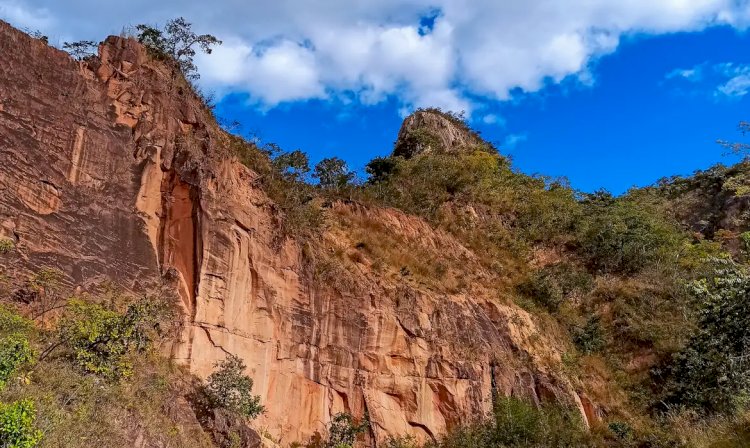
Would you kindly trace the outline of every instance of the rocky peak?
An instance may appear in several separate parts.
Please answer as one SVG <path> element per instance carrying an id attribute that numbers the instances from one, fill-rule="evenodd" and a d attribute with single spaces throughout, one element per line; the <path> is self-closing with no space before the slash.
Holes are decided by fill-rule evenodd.
<path id="1" fill-rule="evenodd" d="M 493 148 L 490 144 L 485 141 L 465 124 L 461 116 L 431 108 L 429 109 L 421 109 L 408 116 L 402 123 L 394 148 L 393 155 L 409 158 L 422 153 L 456 153 L 478 148 Z"/>

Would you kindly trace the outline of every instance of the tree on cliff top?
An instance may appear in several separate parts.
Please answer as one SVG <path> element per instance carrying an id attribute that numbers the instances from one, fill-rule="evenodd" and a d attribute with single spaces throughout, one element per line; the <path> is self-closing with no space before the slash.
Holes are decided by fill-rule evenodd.
<path id="1" fill-rule="evenodd" d="M 168 58 L 173 60 L 187 79 L 198 79 L 199 75 L 193 59 L 196 54 L 196 47 L 209 55 L 215 46 L 223 43 L 211 34 L 203 34 L 199 35 L 192 31 L 192 24 L 181 17 L 168 21 L 163 30 L 153 26 L 142 24 L 136 26 L 138 41 L 147 47 L 152 54 L 160 58 Z"/>
<path id="2" fill-rule="evenodd" d="M 313 177 L 319 180 L 320 186 L 327 189 L 339 189 L 344 187 L 350 183 L 354 178 L 354 172 L 350 171 L 345 161 L 337 157 L 323 159 L 314 167 Z"/>

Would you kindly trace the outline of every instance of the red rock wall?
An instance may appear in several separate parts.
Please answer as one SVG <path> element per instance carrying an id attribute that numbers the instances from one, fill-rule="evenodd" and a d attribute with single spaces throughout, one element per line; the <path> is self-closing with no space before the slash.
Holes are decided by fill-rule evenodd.
<path id="1" fill-rule="evenodd" d="M 145 291 L 158 285 L 164 278 L 173 279 L 186 316 L 185 331 L 172 354 L 199 375 L 209 374 L 214 363 L 232 352 L 245 360 L 268 412 L 255 424 L 285 443 L 305 439 L 323 428 L 335 413 L 345 411 L 361 416 L 366 410 L 372 418 L 374 439 L 409 433 L 425 440 L 489 408 L 492 384 L 500 393 L 552 400 L 578 400 L 570 384 L 546 370 L 560 354 L 542 343 L 528 314 L 480 293 L 442 294 L 414 289 L 364 270 L 346 294 L 333 285 L 315 283 L 305 272 L 297 243 L 279 239 L 280 214 L 254 181 L 257 175 L 227 156 L 226 138 L 180 79 L 174 79 L 167 68 L 150 60 L 141 46 L 131 40 L 111 37 L 100 48 L 100 59 L 81 64 L 0 22 L 0 235 L 16 239 L 19 256 L 6 268 L 19 273 L 47 265 L 62 268 L 71 284 L 85 288 L 108 277 L 132 291 Z M 435 233 L 421 220 L 392 211 L 373 211 L 373 215 L 394 231 L 444 251 L 467 251 L 447 235 Z"/>

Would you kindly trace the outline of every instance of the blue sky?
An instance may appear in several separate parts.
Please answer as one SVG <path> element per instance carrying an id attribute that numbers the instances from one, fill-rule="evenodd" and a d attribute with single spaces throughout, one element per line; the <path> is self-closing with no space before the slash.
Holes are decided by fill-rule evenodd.
<path id="1" fill-rule="evenodd" d="M 389 154 L 403 116 L 419 106 L 437 106 L 455 111 L 466 110 L 472 125 L 514 159 L 515 166 L 525 172 L 568 177 L 574 187 L 587 191 L 603 187 L 619 194 L 632 185 L 646 185 L 665 175 L 686 174 L 718 162 L 733 163 L 737 158 L 725 157 L 716 139 L 741 139 L 736 124 L 746 116 L 750 84 L 750 39 L 745 31 L 750 23 L 749 0 L 503 0 L 275 0 L 216 0 L 211 3 L 185 0 L 111 2 L 79 0 L 0 0 L 0 17 L 15 25 L 48 34 L 53 45 L 80 39 L 98 40 L 138 23 L 158 24 L 177 16 L 185 16 L 199 32 L 215 33 L 225 43 L 211 55 L 198 57 L 202 89 L 218 94 L 217 114 L 224 119 L 241 121 L 244 130 L 286 148 L 308 151 L 313 161 L 332 155 L 343 157 L 358 171 L 374 156 Z"/>
<path id="2" fill-rule="evenodd" d="M 717 139 L 743 141 L 736 124 L 742 120 L 750 120 L 750 95 L 722 95 L 716 90 L 732 77 L 713 73 L 692 81 L 676 74 L 681 70 L 712 71 L 715 66 L 727 63 L 750 66 L 750 35 L 727 27 L 717 27 L 702 32 L 669 34 L 661 36 L 633 36 L 625 40 L 614 53 L 602 57 L 592 65 L 593 85 L 572 78 L 530 94 L 521 93 L 511 101 L 493 103 L 481 114 L 472 114 L 470 124 L 512 158 L 516 167 L 524 172 L 568 177 L 573 187 L 586 191 L 604 188 L 620 194 L 632 186 L 648 185 L 665 176 L 689 174 L 717 163 L 731 164 L 739 160 L 716 143 Z M 216 108 L 219 116 L 242 123 L 244 132 L 256 134 L 263 140 L 277 143 L 288 149 L 302 148 L 314 160 L 335 155 L 344 158 L 353 168 L 361 169 L 372 157 L 389 153 L 401 123 L 400 104 L 393 100 L 370 106 L 315 100 L 283 105 L 264 112 L 248 106 L 248 95 L 227 96 Z"/>

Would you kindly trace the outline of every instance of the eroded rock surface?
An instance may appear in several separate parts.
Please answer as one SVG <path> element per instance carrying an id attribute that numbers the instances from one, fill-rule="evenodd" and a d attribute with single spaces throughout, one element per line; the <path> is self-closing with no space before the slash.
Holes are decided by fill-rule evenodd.
<path id="1" fill-rule="evenodd" d="M 451 153 L 489 147 L 477 134 L 465 125 L 460 117 L 455 117 L 438 110 L 428 109 L 418 111 L 407 117 L 400 128 L 394 148 L 393 155 L 409 158 L 422 153 L 434 153 L 438 152 Z"/>
<path id="2" fill-rule="evenodd" d="M 134 292 L 144 292 L 167 281 L 173 283 L 186 316 L 183 336 L 173 349 L 173 356 L 203 377 L 230 352 L 244 359 L 268 412 L 253 424 L 282 442 L 303 441 L 324 428 L 333 414 L 345 411 L 361 417 L 367 411 L 373 423 L 370 439 L 373 444 L 389 435 L 411 434 L 426 440 L 488 409 L 493 391 L 541 400 L 574 401 L 578 398 L 569 382 L 553 373 L 549 366 L 559 362 L 560 354 L 540 336 L 528 314 L 483 292 L 481 285 L 461 293 L 440 293 L 407 285 L 363 267 L 347 289 L 318 282 L 305 266 L 298 243 L 278 233 L 283 216 L 256 183 L 256 174 L 232 158 L 227 148 L 228 139 L 184 83 L 163 66 L 150 60 L 142 47 L 133 40 L 111 37 L 101 45 L 99 57 L 82 64 L 0 22 L 0 167 L 0 235 L 16 240 L 18 257 L 5 268 L 20 274 L 48 265 L 63 270 L 70 285 L 85 289 L 107 278 Z M 353 210 L 368 215 L 402 236 L 470 261 L 472 254 L 447 234 L 436 232 L 421 220 L 390 210 Z M 462 137 L 446 130 L 446 145 Z"/>

